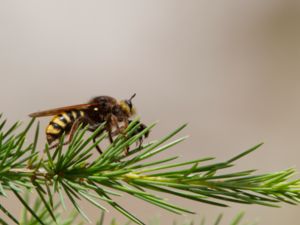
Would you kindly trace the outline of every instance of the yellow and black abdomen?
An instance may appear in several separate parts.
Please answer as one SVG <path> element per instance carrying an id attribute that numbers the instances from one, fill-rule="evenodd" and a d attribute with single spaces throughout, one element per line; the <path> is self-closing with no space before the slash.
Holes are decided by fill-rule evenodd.
<path id="1" fill-rule="evenodd" d="M 71 131 L 72 126 L 77 119 L 84 116 L 84 112 L 81 110 L 74 110 L 70 111 L 67 111 L 63 113 L 57 115 L 53 117 L 46 129 L 46 133 L 47 141 L 50 144 L 61 137 L 63 133 L 67 134 Z"/>

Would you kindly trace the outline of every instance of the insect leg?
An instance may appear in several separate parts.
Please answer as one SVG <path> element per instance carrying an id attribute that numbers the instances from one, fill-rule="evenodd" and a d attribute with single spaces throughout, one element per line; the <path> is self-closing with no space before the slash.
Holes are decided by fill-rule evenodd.
<path id="1" fill-rule="evenodd" d="M 103 153 L 100 147 L 98 146 L 100 145 L 97 145 L 95 146 L 97 150 L 99 153 L 100 154 L 102 154 Z M 97 140 L 96 137 L 96 135 L 93 139 L 93 143 L 95 144 Z"/>
<path id="2" fill-rule="evenodd" d="M 93 137 L 93 143 L 95 144 L 97 142 L 97 138 L 102 134 L 103 130 L 101 130 L 96 134 L 97 135 Z M 90 127 L 88 130 L 91 132 L 95 132 L 99 126 L 92 126 L 94 127 Z M 99 145 L 96 145 L 95 147 L 99 153 L 100 154 L 102 154 L 103 153 Z"/>
<path id="3" fill-rule="evenodd" d="M 110 142 L 113 143 L 113 136 L 115 136 L 119 134 L 122 134 L 126 139 L 127 137 L 127 136 L 124 132 L 125 130 L 128 126 L 128 121 L 127 119 L 123 121 L 124 123 L 124 125 L 120 127 L 119 124 L 118 118 L 115 115 L 111 114 L 110 114 L 107 119 L 108 123 L 107 124 L 107 130 Z M 125 154 L 127 155 L 129 151 L 129 146 L 126 146 L 125 150 Z M 117 129 L 114 131 L 112 131 L 113 126 L 114 127 Z"/>
<path id="4" fill-rule="evenodd" d="M 110 143 L 112 144 L 114 140 L 113 141 L 113 137 L 111 127 L 110 127 L 108 128 L 107 129 L 108 135 Z"/>
<path id="5" fill-rule="evenodd" d="M 123 123 L 125 123 L 121 126 L 119 126 L 119 124 L 117 120 L 113 123 L 116 127 L 116 130 L 112 132 L 112 136 L 117 136 L 115 135 L 121 134 L 125 137 L 127 137 L 127 134 L 125 132 L 126 128 L 127 128 L 129 123 L 128 120 L 124 120 Z"/>
<path id="6" fill-rule="evenodd" d="M 122 134 L 127 140 L 128 138 L 128 137 L 126 133 L 124 132 L 128 126 L 129 123 L 127 119 L 124 119 L 123 123 L 124 122 L 123 126 L 120 127 L 118 123 L 118 120 L 113 114 L 112 119 L 112 124 L 116 126 L 116 131 L 115 131 L 111 134 L 114 136 L 120 134 Z M 131 146 L 126 146 L 125 149 L 125 155 L 128 155 L 130 147 Z"/>
<path id="7" fill-rule="evenodd" d="M 115 136 L 115 132 L 112 131 L 113 126 L 116 126 L 117 128 L 117 132 L 118 130 L 118 123 L 117 119 L 113 114 L 109 114 L 107 117 L 106 122 L 107 120 L 106 129 L 107 130 L 110 143 L 112 144 L 114 140 L 113 139 L 114 134 Z"/>

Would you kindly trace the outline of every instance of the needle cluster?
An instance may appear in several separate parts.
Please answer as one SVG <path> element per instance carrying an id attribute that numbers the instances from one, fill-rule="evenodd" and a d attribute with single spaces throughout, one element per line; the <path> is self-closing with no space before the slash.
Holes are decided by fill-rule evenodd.
<path id="1" fill-rule="evenodd" d="M 178 162 L 178 156 L 172 156 L 171 147 L 183 141 L 187 138 L 171 139 L 180 132 L 186 125 L 181 126 L 162 138 L 145 144 L 140 147 L 134 147 L 136 142 L 147 132 L 153 129 L 154 123 L 141 132 L 136 132 L 139 127 L 138 118 L 130 124 L 125 132 L 126 135 L 120 134 L 113 143 L 107 146 L 103 154 L 92 160 L 94 148 L 107 137 L 107 133 L 102 132 L 97 142 L 93 144 L 93 138 L 101 132 L 102 126 L 86 138 L 87 127 L 80 127 L 69 145 L 64 147 L 64 137 L 61 138 L 59 147 L 51 151 L 46 143 L 44 150 L 36 148 L 39 138 L 39 124 L 37 123 L 33 142 L 28 144 L 27 135 L 35 121 L 33 119 L 23 131 L 18 132 L 20 123 L 16 123 L 9 128 L 5 130 L 5 120 L 0 123 L 0 196 L 5 199 L 7 191 L 13 193 L 37 222 L 41 224 L 48 224 L 28 202 L 22 193 L 27 189 L 37 194 L 46 211 L 54 224 L 58 219 L 54 209 L 58 204 L 66 208 L 65 199 L 69 199 L 76 211 L 86 220 L 90 221 L 84 210 L 80 209 L 79 200 L 86 200 L 102 211 L 106 211 L 103 202 L 108 204 L 137 224 L 146 224 L 118 203 L 116 195 L 121 197 L 122 193 L 126 193 L 136 198 L 177 214 L 188 213 L 196 213 L 191 210 L 169 202 L 159 195 L 165 193 L 202 203 L 225 207 L 231 202 L 246 204 L 256 204 L 275 207 L 281 202 L 292 204 L 299 204 L 300 198 L 300 179 L 291 179 L 295 174 L 295 169 L 289 169 L 277 172 L 256 175 L 253 170 L 226 173 L 226 168 L 233 167 L 236 161 L 259 148 L 261 143 L 224 162 L 213 162 L 214 158 L 207 157 L 189 161 Z M 18 220 L 0 203 L 0 209 L 12 222 L 19 224 Z M 170 157 L 159 159 L 153 157 L 165 151 L 170 151 Z M 129 145 L 132 150 L 125 156 L 124 151 Z M 2 223 L 7 224 L 2 217 Z"/>

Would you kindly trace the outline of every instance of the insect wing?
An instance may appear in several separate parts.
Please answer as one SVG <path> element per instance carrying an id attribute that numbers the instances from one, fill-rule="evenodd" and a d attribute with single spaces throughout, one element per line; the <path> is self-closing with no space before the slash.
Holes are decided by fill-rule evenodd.
<path id="1" fill-rule="evenodd" d="M 63 107 L 52 109 L 41 111 L 35 112 L 28 115 L 31 117 L 41 117 L 55 115 L 68 111 L 75 110 L 82 110 L 87 109 L 91 107 L 98 106 L 98 104 L 78 104 L 80 105 L 75 105 Z"/>

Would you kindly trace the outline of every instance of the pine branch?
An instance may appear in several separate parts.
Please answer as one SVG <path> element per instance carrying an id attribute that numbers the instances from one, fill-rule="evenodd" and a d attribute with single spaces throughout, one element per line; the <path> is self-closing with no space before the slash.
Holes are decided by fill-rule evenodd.
<path id="1" fill-rule="evenodd" d="M 20 193 L 25 189 L 35 190 L 53 221 L 57 220 L 52 211 L 56 204 L 54 195 L 59 195 L 60 204 L 64 206 L 65 197 L 69 199 L 77 211 L 89 222 L 88 217 L 78 204 L 78 199 L 84 199 L 103 211 L 102 203 L 106 202 L 137 224 L 145 224 L 110 197 L 126 193 L 159 207 L 177 214 L 188 213 L 195 213 L 188 209 L 169 203 L 158 194 L 165 193 L 204 203 L 227 207 L 229 202 L 234 202 L 246 204 L 256 204 L 277 207 L 279 202 L 285 202 L 291 204 L 298 204 L 300 200 L 300 179 L 290 180 L 295 174 L 295 169 L 289 169 L 273 173 L 254 175 L 252 170 L 229 173 L 224 172 L 225 168 L 233 167 L 237 160 L 256 150 L 260 144 L 224 162 L 210 163 L 214 158 L 204 158 L 180 163 L 174 162 L 178 157 L 174 156 L 158 160 L 151 158 L 165 151 L 170 151 L 171 147 L 183 141 L 186 137 L 180 138 L 174 141 L 169 141 L 187 125 L 181 126 L 161 139 L 148 143 L 141 147 L 133 147 L 136 142 L 155 126 L 155 123 L 137 134 L 139 124 L 138 120 L 133 121 L 125 132 L 127 136 L 119 135 L 114 142 L 107 147 L 103 154 L 98 156 L 96 160 L 90 160 L 95 146 L 103 141 L 108 135 L 104 132 L 100 133 L 97 143 L 92 143 L 93 138 L 97 136 L 102 129 L 101 127 L 85 139 L 87 127 L 78 129 L 71 143 L 67 146 L 63 146 L 64 136 L 60 139 L 60 144 L 55 150 L 49 150 L 49 146 L 45 145 L 44 153 L 40 155 L 37 146 L 39 131 L 39 125 L 37 123 L 34 142 L 26 145 L 27 133 L 34 123 L 33 119 L 23 132 L 17 133 L 18 123 L 16 123 L 6 131 L 4 131 L 5 120 L 0 125 L 0 193 L 4 198 L 7 191 L 11 191 L 41 224 L 46 224 L 36 211 L 27 204 Z M 0 208 L 14 223 L 16 219 L 3 207 Z M 128 155 L 124 155 L 124 150 L 127 146 L 131 146 L 131 150 Z"/>

